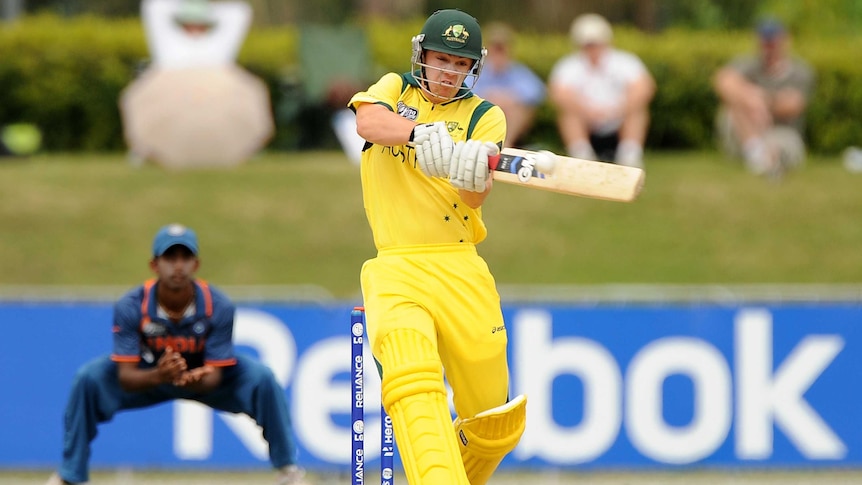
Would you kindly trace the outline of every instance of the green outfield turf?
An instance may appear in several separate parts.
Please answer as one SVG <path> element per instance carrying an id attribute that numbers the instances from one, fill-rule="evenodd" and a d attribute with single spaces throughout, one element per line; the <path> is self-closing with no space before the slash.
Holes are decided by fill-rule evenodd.
<path id="1" fill-rule="evenodd" d="M 221 285 L 316 285 L 339 297 L 356 297 L 361 263 L 375 254 L 362 206 L 358 170 L 339 151 L 267 154 L 237 169 L 171 173 L 156 166 L 132 167 L 122 155 L 50 155 L 22 161 L 0 161 L 0 253 L 3 257 L 0 285 L 131 285 L 148 276 L 147 262 L 152 235 L 160 225 L 178 220 L 198 230 L 202 246 L 201 276 Z M 679 284 L 812 283 L 859 283 L 862 261 L 862 175 L 847 173 L 836 158 L 813 158 L 806 167 L 777 183 L 751 176 L 716 153 L 647 153 L 647 184 L 639 201 L 629 204 L 583 199 L 498 183 L 484 210 L 490 236 L 479 248 L 501 284 L 558 284 L 657 283 Z"/>

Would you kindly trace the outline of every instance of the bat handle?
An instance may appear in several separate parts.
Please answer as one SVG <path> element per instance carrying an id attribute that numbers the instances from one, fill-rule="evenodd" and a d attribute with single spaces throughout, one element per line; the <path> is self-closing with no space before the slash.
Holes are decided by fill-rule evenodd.
<path id="1" fill-rule="evenodd" d="M 497 167 L 499 163 L 501 156 L 500 154 L 495 154 L 497 155 L 492 155 L 488 157 L 488 164 L 491 171 L 496 170 Z"/>

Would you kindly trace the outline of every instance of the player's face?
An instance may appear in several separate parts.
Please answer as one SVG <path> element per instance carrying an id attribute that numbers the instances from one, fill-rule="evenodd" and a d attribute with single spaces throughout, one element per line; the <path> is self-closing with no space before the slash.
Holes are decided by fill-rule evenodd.
<path id="1" fill-rule="evenodd" d="M 178 290 L 190 285 L 199 265 L 199 259 L 187 248 L 180 245 L 175 245 L 170 248 L 161 256 L 153 259 L 151 266 L 153 270 L 158 276 L 159 282 L 171 289 Z"/>
<path id="2" fill-rule="evenodd" d="M 428 50 L 424 52 L 425 74 L 428 85 L 428 89 L 432 94 L 444 99 L 450 99 L 456 96 L 467 75 L 470 71 L 475 61 L 472 59 L 435 51 Z"/>

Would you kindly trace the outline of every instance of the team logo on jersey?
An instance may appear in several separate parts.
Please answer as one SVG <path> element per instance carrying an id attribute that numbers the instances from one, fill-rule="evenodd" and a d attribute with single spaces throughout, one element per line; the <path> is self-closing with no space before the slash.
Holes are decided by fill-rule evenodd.
<path id="1" fill-rule="evenodd" d="M 193 332 L 198 335 L 204 334 L 206 332 L 207 324 L 202 321 L 197 321 L 193 326 Z"/>
<path id="2" fill-rule="evenodd" d="M 458 46 L 462 46 L 466 44 L 469 38 L 470 34 L 462 24 L 456 24 L 448 27 L 442 35 L 443 40 L 448 44 L 457 44 Z"/>
<path id="3" fill-rule="evenodd" d="M 416 121 L 418 117 L 418 109 L 408 106 L 402 101 L 398 101 L 397 106 L 397 113 L 401 116 L 412 121 Z"/>

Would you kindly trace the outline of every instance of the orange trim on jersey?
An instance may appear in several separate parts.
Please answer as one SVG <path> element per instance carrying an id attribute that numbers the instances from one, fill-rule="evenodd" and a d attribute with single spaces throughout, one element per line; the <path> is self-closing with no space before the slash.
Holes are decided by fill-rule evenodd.
<path id="1" fill-rule="evenodd" d="M 141 331 L 143 331 L 145 326 L 150 322 L 148 311 L 149 301 L 151 292 L 157 281 L 157 279 L 153 278 L 152 279 L 146 280 L 143 285 L 143 295 L 141 307 L 142 317 L 141 321 L 140 326 Z"/>
<path id="2" fill-rule="evenodd" d="M 205 361 L 205 365 L 209 365 L 215 367 L 226 367 L 236 365 L 237 361 L 234 357 L 230 359 L 218 360 L 209 360 Z"/>
<path id="3" fill-rule="evenodd" d="M 141 361 L 141 358 L 138 356 L 125 356 L 113 354 L 109 357 L 112 361 L 120 363 L 136 363 Z"/>
<path id="4" fill-rule="evenodd" d="M 213 306 L 212 295 L 210 290 L 209 285 L 206 281 L 201 279 L 197 279 L 196 281 L 199 287 L 201 288 L 204 299 L 205 307 L 205 314 L 207 317 L 211 317 L 213 313 Z"/>

